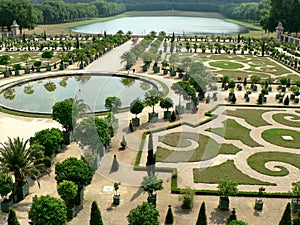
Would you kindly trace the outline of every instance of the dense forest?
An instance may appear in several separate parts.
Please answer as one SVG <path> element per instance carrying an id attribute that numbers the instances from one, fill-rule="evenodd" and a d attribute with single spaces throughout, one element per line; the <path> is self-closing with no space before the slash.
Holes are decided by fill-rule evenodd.
<path id="1" fill-rule="evenodd" d="M 264 30 L 272 32 L 274 31 L 279 21 L 281 21 L 287 32 L 298 32 L 300 28 L 300 0 L 215 0 L 211 1 L 205 0 L 162 0 L 164 1 L 155 0 L 65 0 L 0 0 L 1 15 L 0 25 L 2 28 L 10 26 L 13 20 L 17 20 L 18 24 L 22 27 L 32 29 L 38 24 L 50 24 L 76 21 L 91 18 L 117 15 L 126 11 L 165 10 L 180 10 L 189 11 L 212 12 L 218 12 L 222 14 L 226 17 L 249 22 L 256 22 L 261 24 Z"/>

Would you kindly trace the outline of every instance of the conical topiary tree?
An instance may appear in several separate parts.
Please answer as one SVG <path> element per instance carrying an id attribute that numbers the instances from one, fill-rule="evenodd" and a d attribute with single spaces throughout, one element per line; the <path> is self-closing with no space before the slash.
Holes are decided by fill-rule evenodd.
<path id="1" fill-rule="evenodd" d="M 15 212 L 14 209 L 10 208 L 9 210 L 8 221 L 7 219 L 8 225 L 20 225 L 19 221 L 18 220 Z"/>
<path id="2" fill-rule="evenodd" d="M 155 164 L 156 162 L 154 154 L 153 141 L 153 136 L 151 132 L 149 136 L 148 146 L 148 150 L 146 166 L 147 170 L 148 176 L 154 175 L 155 173 Z"/>
<path id="3" fill-rule="evenodd" d="M 91 208 L 90 221 L 90 225 L 103 225 L 102 217 L 101 214 L 100 210 L 96 201 L 93 201 Z"/>
<path id="4" fill-rule="evenodd" d="M 292 225 L 292 220 L 291 207 L 290 202 L 288 202 L 285 210 L 279 223 L 279 225 Z"/>
<path id="5" fill-rule="evenodd" d="M 172 212 L 171 205 L 168 205 L 168 209 L 166 217 L 165 222 L 166 225 L 172 225 L 174 222 L 174 217 Z"/>
<path id="6" fill-rule="evenodd" d="M 197 225 L 207 225 L 207 221 L 206 212 L 205 202 L 202 202 L 199 212 L 198 217 L 196 224 Z"/>

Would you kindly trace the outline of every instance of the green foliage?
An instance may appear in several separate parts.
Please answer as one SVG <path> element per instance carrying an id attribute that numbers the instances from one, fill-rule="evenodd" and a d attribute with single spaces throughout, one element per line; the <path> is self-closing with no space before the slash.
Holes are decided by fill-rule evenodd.
<path id="1" fill-rule="evenodd" d="M 207 220 L 206 211 L 205 202 L 202 202 L 199 212 L 198 217 L 196 224 L 197 225 L 207 225 Z"/>
<path id="2" fill-rule="evenodd" d="M 194 198 L 195 192 L 189 187 L 186 188 L 180 191 L 181 195 L 179 197 L 179 201 L 183 202 L 182 203 L 182 206 L 180 206 L 184 209 L 192 209 L 193 207 L 194 202 Z"/>
<path id="3" fill-rule="evenodd" d="M 55 178 L 58 184 L 65 180 L 73 181 L 74 183 L 78 185 L 78 189 L 80 189 L 84 186 L 86 186 L 90 184 L 92 180 L 93 174 L 94 172 L 90 165 L 85 162 L 74 157 L 71 157 L 60 163 L 57 163 L 55 167 L 55 174 L 56 174 Z"/>
<path id="4" fill-rule="evenodd" d="M 63 200 L 64 200 L 67 205 L 71 202 L 70 201 L 74 199 L 77 194 L 78 188 L 78 186 L 72 181 L 65 180 L 63 181 L 57 185 L 57 189 L 58 193 Z"/>
<path id="5" fill-rule="evenodd" d="M 238 183 L 234 180 L 220 180 L 220 181 L 217 188 L 220 190 L 218 191 L 221 197 L 227 197 L 232 196 L 237 194 L 238 190 Z"/>
<path id="6" fill-rule="evenodd" d="M 300 181 L 292 183 L 292 191 L 295 196 L 300 197 Z"/>
<path id="7" fill-rule="evenodd" d="M 291 208 L 291 204 L 289 201 L 286 206 L 285 210 L 279 223 L 279 225 L 292 225 L 292 217 Z"/>
<path id="8" fill-rule="evenodd" d="M 2 168 L 2 172 L 9 174 L 14 174 L 15 178 L 14 189 L 21 184 L 25 182 L 26 176 L 32 177 L 33 179 L 38 181 L 38 177 L 40 177 L 42 171 L 45 171 L 44 164 L 44 155 L 39 149 L 31 148 L 26 148 L 28 140 L 24 141 L 18 137 L 13 139 L 9 138 L 7 142 L 1 143 L 0 154 L 0 168 Z"/>
<path id="9" fill-rule="evenodd" d="M 153 113 L 155 113 L 154 110 L 154 106 L 162 99 L 163 95 L 164 94 L 160 91 L 154 88 L 145 93 L 144 103 L 148 106 L 152 106 L 153 108 Z"/>
<path id="10" fill-rule="evenodd" d="M 131 113 L 136 115 L 137 118 L 137 114 L 141 113 L 143 111 L 144 107 L 144 102 L 138 98 L 134 100 L 133 100 L 130 105 L 130 111 Z"/>
<path id="11" fill-rule="evenodd" d="M 10 60 L 10 56 L 8 55 L 3 55 L 1 56 L 0 57 L 0 65 L 4 65 L 7 66 L 8 65 Z"/>
<path id="12" fill-rule="evenodd" d="M 120 98 L 114 96 L 109 96 L 111 97 L 107 97 L 105 100 L 105 105 L 106 109 L 112 112 L 117 112 L 117 110 L 121 107 L 122 103 Z"/>
<path id="13" fill-rule="evenodd" d="M 248 225 L 248 224 L 242 221 L 238 220 L 234 220 L 232 221 L 227 225 Z"/>
<path id="14" fill-rule="evenodd" d="M 168 112 L 169 108 L 173 107 L 173 100 L 171 98 L 167 97 L 166 98 L 162 98 L 160 101 L 160 107 L 164 109 L 167 109 Z"/>
<path id="15" fill-rule="evenodd" d="M 44 51 L 41 56 L 43 58 L 51 59 L 54 55 L 54 52 L 50 50 L 46 50 L 48 51 Z"/>
<path id="16" fill-rule="evenodd" d="M 10 208 L 9 210 L 8 219 L 7 218 L 8 225 L 20 225 L 19 221 L 18 220 L 14 209 Z"/>
<path id="17" fill-rule="evenodd" d="M 41 61 L 36 61 L 32 64 L 36 67 L 40 67 L 41 65 Z"/>
<path id="18" fill-rule="evenodd" d="M 63 136 L 62 131 L 56 128 L 50 128 L 52 129 L 47 128 L 47 129 L 42 130 L 35 133 L 34 137 L 31 137 L 30 139 L 30 143 L 31 145 L 38 144 L 43 146 L 44 148 L 44 154 L 48 156 L 50 155 L 59 149 L 64 140 Z"/>
<path id="19" fill-rule="evenodd" d="M 289 105 L 290 99 L 289 101 L 289 96 L 285 96 L 287 97 L 284 99 L 284 105 L 287 105 L 285 106 Z"/>
<path id="20" fill-rule="evenodd" d="M 39 196 L 41 197 L 34 196 L 33 198 L 33 202 L 29 211 L 29 219 L 36 225 L 43 225 L 48 224 L 63 225 L 66 223 L 67 219 L 67 209 L 65 205 L 60 199 L 47 195 L 45 196 Z"/>
<path id="21" fill-rule="evenodd" d="M 60 123 L 63 127 L 65 132 L 71 132 L 73 129 L 73 127 L 77 120 L 79 115 L 79 108 L 77 104 L 74 104 L 74 99 L 70 98 L 59 102 L 56 102 L 52 108 L 52 119 L 53 119 Z"/>
<path id="22" fill-rule="evenodd" d="M 127 217 L 129 224 L 130 225 L 142 225 L 140 224 L 147 225 L 159 225 L 159 220 L 158 222 L 159 214 L 159 213 L 157 209 L 150 203 L 143 202 L 142 204 L 131 210 Z"/>
<path id="23" fill-rule="evenodd" d="M 14 184 L 11 176 L 10 176 L 6 174 L 0 174 L 0 195 L 5 198 L 13 189 Z"/>
<path id="24" fill-rule="evenodd" d="M 109 143 L 111 137 L 110 132 L 109 125 L 105 119 L 99 118 L 96 116 L 90 116 L 85 118 L 77 125 L 76 126 L 74 130 L 74 135 L 76 139 L 76 141 L 80 143 L 80 145 L 84 146 L 88 146 L 94 150 L 96 150 L 101 147 L 102 147 L 108 143 Z"/>
<path id="25" fill-rule="evenodd" d="M 103 225 L 102 217 L 101 214 L 100 210 L 96 201 L 93 201 L 91 208 L 90 221 L 89 225 Z"/>
<path id="26" fill-rule="evenodd" d="M 144 190 L 144 191 L 148 192 L 149 196 L 151 196 L 154 192 L 158 190 L 162 190 L 163 188 L 163 180 L 159 179 L 154 175 L 149 175 L 151 176 L 147 176 L 143 177 L 143 181 L 142 181 L 141 185 Z"/>

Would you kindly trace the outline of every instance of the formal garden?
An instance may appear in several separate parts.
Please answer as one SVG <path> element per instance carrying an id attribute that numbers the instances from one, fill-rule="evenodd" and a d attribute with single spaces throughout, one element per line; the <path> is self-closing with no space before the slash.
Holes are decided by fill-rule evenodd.
<path id="1" fill-rule="evenodd" d="M 240 37 L 176 37 L 152 33 L 122 55 L 120 60 L 125 63 L 123 72 L 134 70 L 136 76 L 155 76 L 173 81 L 169 88 L 179 99 L 178 104 L 166 95 L 168 91 L 163 92 L 154 88 L 147 91 L 143 98 L 133 99 L 129 107 L 122 112 L 131 113 L 123 129 L 128 130 L 129 134 L 141 133 L 140 146 L 135 156 L 134 171 L 138 172 L 143 171 L 147 174 L 140 183 L 140 187 L 147 193 L 146 202 L 131 210 L 127 217 L 129 223 L 134 225 L 137 218 L 149 217 L 150 224 L 158 224 L 157 198 L 165 183 L 156 176 L 156 172 L 169 172 L 171 176 L 171 193 L 180 195 L 182 210 L 192 210 L 194 194 L 205 194 L 221 196 L 217 209 L 230 210 L 229 197 L 234 195 L 258 197 L 252 206 L 259 210 L 263 209 L 262 196 L 291 198 L 298 197 L 296 176 L 299 169 L 299 112 L 297 108 L 299 101 L 299 62 L 294 51 L 295 58 L 286 58 L 277 54 L 275 40 L 244 39 Z M 76 99 L 68 99 L 55 103 L 50 117 L 61 125 L 61 129 L 54 128 L 41 130 L 28 140 L 17 138 L 9 138 L 7 142 L 2 143 L 0 163 L 6 175 L 1 180 L 5 186 L 0 194 L 6 198 L 2 203 L 2 211 L 14 213 L 10 208 L 15 203 L 21 202 L 30 193 L 26 176 L 37 181 L 55 168 L 58 198 L 49 195 L 34 197 L 28 215 L 33 224 L 45 224 L 49 218 L 57 224 L 65 224 L 67 220 L 71 221 L 82 209 L 85 188 L 89 187 L 105 155 L 109 154 L 109 147 L 119 127 L 118 115 L 121 111 L 122 102 L 115 95 L 105 99 L 105 108 L 110 112 L 101 117 L 84 115 L 89 107 Z M 9 57 L 1 57 L 5 77 L 19 75 L 10 73 L 14 70 L 13 65 L 19 64 L 24 71 L 37 72 L 37 68 L 42 65 L 48 71 L 47 66 L 70 64 L 73 59 L 77 61 L 79 69 L 129 39 L 129 34 L 124 35 L 120 32 L 116 37 L 88 37 L 84 39 L 77 37 L 72 38 L 74 44 L 65 44 L 64 38 L 40 37 L 39 41 L 45 44 L 39 48 L 31 44 L 22 47 L 23 42 L 33 43 L 33 39 L 24 37 L 18 43 L 2 43 Z M 82 154 L 82 159 L 72 157 L 53 164 L 63 149 L 76 140 Z M 123 204 L 119 191 L 121 182 L 117 181 L 113 185 L 114 194 L 112 199 L 113 205 Z M 90 221 L 102 219 L 99 207 L 93 201 Z M 114 154 L 110 173 L 116 173 L 122 169 L 122 164 Z M 167 211 L 165 224 L 174 224 L 172 207 L 166 205 Z M 128 139 L 123 138 L 120 144 L 120 150 L 126 152 Z M 199 212 L 199 220 L 206 220 L 204 203 Z M 236 217 L 234 209 L 228 219 L 228 224 L 235 224 Z M 295 213 L 298 209 L 298 202 L 293 200 L 290 207 Z M 46 58 L 37 67 L 33 64 L 41 58 Z M 146 120 L 141 115 L 147 106 Z M 203 114 L 196 121 L 192 115 Z M 205 106 L 210 110 L 206 112 L 199 110 Z M 24 161 L 16 160 L 21 153 Z M 154 129 L 148 130 L 147 124 L 153 125 Z M 92 44 L 100 43 L 97 50 Z M 15 51 L 26 52 L 20 56 Z M 50 215 L 44 213 L 41 208 L 45 209 Z M 281 66 L 276 60 L 288 66 Z M 199 188 L 202 184 L 206 184 L 205 188 Z M 64 66 L 55 69 L 63 70 Z M 14 183 L 10 175 L 14 175 Z M 180 166 L 186 167 L 183 171 Z M 85 51 L 79 49 L 90 49 Z"/>

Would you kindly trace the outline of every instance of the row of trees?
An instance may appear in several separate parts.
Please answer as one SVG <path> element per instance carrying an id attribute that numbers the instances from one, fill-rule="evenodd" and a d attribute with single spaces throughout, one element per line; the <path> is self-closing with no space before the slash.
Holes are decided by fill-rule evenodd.
<path id="1" fill-rule="evenodd" d="M 125 11 L 126 9 L 125 5 L 112 2 L 108 2 L 101 0 L 97 0 L 84 3 L 81 1 L 77 3 L 67 3 L 63 1 L 42 1 L 37 4 L 33 4 L 26 0 L 7 0 L 5 1 L 0 1 L 1 14 L 1 18 L 0 25 L 2 29 L 5 27 L 9 29 L 13 21 L 16 20 L 19 25 L 21 29 L 24 28 L 32 29 L 36 27 L 37 24 L 50 23 L 48 24 L 57 23 L 70 22 L 89 18 L 109 16 L 119 14 Z"/>

